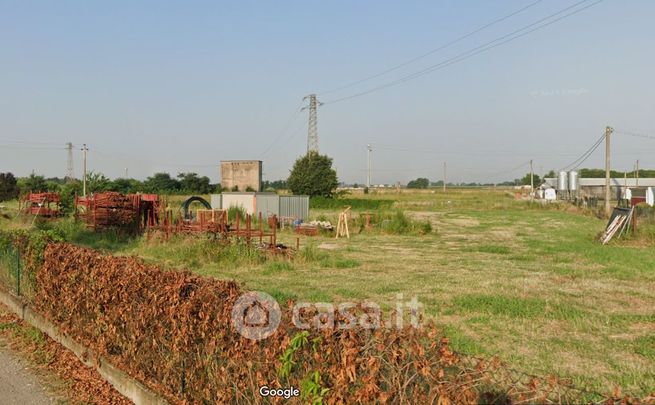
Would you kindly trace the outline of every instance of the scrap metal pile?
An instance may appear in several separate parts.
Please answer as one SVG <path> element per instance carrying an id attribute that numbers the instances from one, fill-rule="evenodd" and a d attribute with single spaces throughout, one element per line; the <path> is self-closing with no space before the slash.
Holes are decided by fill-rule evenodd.
<path id="1" fill-rule="evenodd" d="M 615 208 L 606 227 L 606 229 L 602 234 L 600 238 L 601 244 L 606 244 L 615 237 L 620 237 L 628 233 L 632 228 L 634 231 L 634 218 L 635 208 L 634 206 L 630 208 Z"/>
<path id="2" fill-rule="evenodd" d="M 185 214 L 174 218 L 173 210 L 165 204 L 157 194 L 123 194 L 115 192 L 103 192 L 84 197 L 75 197 L 76 218 L 83 220 L 89 228 L 96 230 L 115 229 L 128 232 L 136 232 L 147 231 L 149 236 L 154 233 L 160 233 L 167 240 L 174 234 L 213 234 L 215 238 L 221 240 L 238 239 L 249 245 L 256 242 L 258 249 L 278 253 L 289 254 L 289 249 L 277 243 L 277 230 L 278 222 L 275 216 L 264 219 L 260 214 L 256 221 L 251 214 L 242 218 L 238 212 L 233 222 L 229 222 L 227 210 L 203 209 L 191 212 L 187 209 Z M 198 202 L 201 197 L 190 197 Z"/>
<path id="3" fill-rule="evenodd" d="M 255 224 L 252 215 L 246 214 L 244 219 L 237 213 L 232 224 L 228 219 L 228 210 L 202 209 L 196 211 L 196 213 L 188 218 L 180 218 L 174 221 L 172 219 L 172 213 L 167 213 L 165 221 L 157 227 L 149 228 L 154 231 L 162 231 L 167 239 L 171 234 L 181 234 L 204 233 L 214 234 L 217 239 L 226 240 L 232 238 L 241 239 L 250 245 L 254 241 L 258 241 L 260 247 L 264 244 L 273 248 L 278 247 L 277 242 L 277 228 L 278 222 L 275 216 L 270 217 L 267 222 L 260 214 Z M 268 242 L 263 241 L 266 238 Z M 264 226 L 268 222 L 267 227 Z"/>
<path id="4" fill-rule="evenodd" d="M 138 231 L 141 225 L 140 219 L 141 211 L 141 195 L 135 194 L 130 194 L 126 195 L 115 192 L 103 192 L 84 197 L 76 197 L 75 202 L 76 212 L 76 216 L 86 222 L 87 226 L 95 230 L 112 228 L 130 231 Z"/>
<path id="5" fill-rule="evenodd" d="M 46 218 L 52 218 L 60 215 L 60 205 L 61 199 L 58 193 L 47 192 L 45 193 L 30 193 L 25 196 L 22 201 L 23 207 L 22 209 L 23 213 Z"/>

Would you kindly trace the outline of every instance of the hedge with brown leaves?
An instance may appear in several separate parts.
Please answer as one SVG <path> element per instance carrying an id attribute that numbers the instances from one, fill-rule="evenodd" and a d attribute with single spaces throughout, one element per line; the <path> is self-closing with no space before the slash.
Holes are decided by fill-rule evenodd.
<path id="1" fill-rule="evenodd" d="M 135 258 L 106 256 L 92 250 L 62 243 L 52 243 L 46 248 L 43 266 L 37 274 L 35 305 L 42 314 L 60 326 L 61 330 L 106 357 L 134 377 L 175 403 L 249 403 L 268 402 L 257 393 L 262 384 L 271 387 L 302 386 L 306 392 L 303 400 L 330 403 L 474 403 L 495 401 L 501 403 L 530 399 L 539 402 L 572 399 L 561 396 L 557 380 L 532 383 L 518 389 L 493 382 L 489 377 L 494 370 L 493 362 L 480 362 L 464 368 L 434 327 L 397 329 L 383 328 L 374 331 L 361 329 L 312 331 L 303 336 L 293 327 L 288 308 L 283 311 L 281 324 L 272 336 L 258 342 L 242 338 L 231 325 L 231 307 L 242 292 L 237 283 L 196 276 L 187 271 L 168 271 Z M 287 359 L 288 375 L 281 373 L 284 365 L 282 359 L 293 339 L 302 341 Z M 306 395 L 312 386 L 314 395 Z"/>

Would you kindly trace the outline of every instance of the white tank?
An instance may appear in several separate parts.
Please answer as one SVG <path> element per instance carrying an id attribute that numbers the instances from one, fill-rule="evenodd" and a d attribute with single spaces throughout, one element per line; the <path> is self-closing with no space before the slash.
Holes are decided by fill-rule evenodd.
<path id="1" fill-rule="evenodd" d="M 565 171 L 560 171 L 558 177 L 558 185 L 557 190 L 560 191 L 568 191 L 568 173 Z"/>
<path id="2" fill-rule="evenodd" d="M 569 172 L 568 177 L 568 187 L 570 191 L 577 191 L 579 187 L 579 175 L 577 171 L 573 170 Z"/>

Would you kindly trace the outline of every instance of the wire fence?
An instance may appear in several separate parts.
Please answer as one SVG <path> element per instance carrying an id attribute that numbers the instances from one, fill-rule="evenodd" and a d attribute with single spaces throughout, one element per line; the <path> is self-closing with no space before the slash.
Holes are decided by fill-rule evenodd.
<path id="1" fill-rule="evenodd" d="M 614 403 L 609 393 L 601 393 L 593 389 L 575 384 L 569 379 L 545 373 L 539 376 L 509 367 L 506 363 L 496 357 L 482 358 L 455 351 L 459 359 L 458 365 L 462 368 L 462 372 L 477 376 L 481 387 L 487 387 L 485 400 L 494 403 L 503 403 L 502 399 L 514 398 L 513 404 L 530 404 L 534 403 L 553 404 L 575 403 L 596 404 Z M 493 387 L 509 387 L 509 390 L 501 392 L 494 392 Z"/>
<path id="2" fill-rule="evenodd" d="M 33 287 L 29 277 L 27 277 L 24 270 L 25 268 L 20 249 L 11 242 L 0 245 L 0 283 L 4 288 L 9 290 L 18 296 L 30 296 L 33 290 Z"/>

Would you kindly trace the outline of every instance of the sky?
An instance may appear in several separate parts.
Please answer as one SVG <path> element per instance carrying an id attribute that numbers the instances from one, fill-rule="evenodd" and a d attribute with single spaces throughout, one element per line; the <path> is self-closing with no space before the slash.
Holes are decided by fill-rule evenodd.
<path id="1" fill-rule="evenodd" d="M 303 97 L 314 92 L 323 104 L 317 112 L 321 154 L 332 156 L 340 182 L 366 182 L 367 144 L 371 145 L 372 184 L 405 182 L 421 176 L 440 181 L 446 160 L 449 182 L 498 182 L 523 176 L 531 159 L 537 174 L 566 167 L 594 144 L 609 124 L 618 131 L 612 135 L 612 168 L 630 171 L 638 158 L 642 168 L 655 168 L 655 81 L 653 77 L 655 57 L 655 3 L 651 0 L 607 0 L 522 37 L 397 85 L 384 85 L 449 60 L 580 2 L 576 0 L 545 0 L 321 1 L 115 1 L 111 2 L 0 0 L 0 172 L 64 177 L 67 165 L 66 141 L 74 144 L 75 175 L 81 177 L 83 143 L 88 145 L 88 169 L 115 178 L 123 175 L 143 179 L 157 172 L 195 172 L 219 182 L 219 160 L 261 159 L 266 180 L 285 179 L 295 160 L 306 152 L 308 111 L 301 111 Z M 462 40 L 373 79 L 343 87 L 378 74 L 465 36 Z M 600 146 L 581 167 L 604 167 L 604 154 Z M 466 35 L 523 8 L 527 9 L 473 34 Z M 576 8 L 595 3 L 588 0 Z"/>

